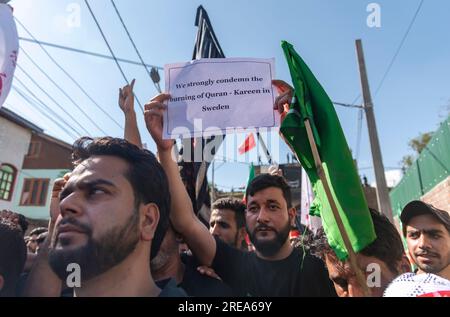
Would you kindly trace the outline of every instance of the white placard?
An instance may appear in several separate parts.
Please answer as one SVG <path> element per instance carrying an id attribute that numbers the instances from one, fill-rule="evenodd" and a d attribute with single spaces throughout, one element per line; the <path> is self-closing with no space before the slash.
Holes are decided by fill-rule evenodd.
<path id="1" fill-rule="evenodd" d="M 184 63 L 165 65 L 165 78 L 166 90 L 171 96 L 164 119 L 164 127 L 163 138 L 168 139 L 209 136 L 215 134 L 220 134 L 244 132 L 248 129 L 259 128 L 271 128 L 279 126 L 279 116 L 273 109 L 274 97 L 275 97 L 271 82 L 274 77 L 274 59 L 226 58 L 228 59 L 202 59 Z"/>

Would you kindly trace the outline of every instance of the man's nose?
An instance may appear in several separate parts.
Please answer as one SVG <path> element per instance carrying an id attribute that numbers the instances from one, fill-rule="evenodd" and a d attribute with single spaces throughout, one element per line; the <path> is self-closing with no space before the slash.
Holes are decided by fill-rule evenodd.
<path id="1" fill-rule="evenodd" d="M 73 216 L 78 216 L 82 214 L 82 199 L 81 194 L 76 192 L 72 192 L 72 193 L 65 197 L 60 203 L 61 216 L 64 218 L 64 217 Z"/>
<path id="2" fill-rule="evenodd" d="M 260 223 L 267 223 L 269 221 L 268 212 L 264 205 L 262 206 L 259 212 L 257 220 Z"/>
<path id="3" fill-rule="evenodd" d="M 419 247 L 422 249 L 426 249 L 424 250 L 431 249 L 430 239 L 426 236 L 428 235 L 422 233 L 419 239 Z"/>
<path id="4" fill-rule="evenodd" d="M 219 236 L 219 228 L 217 227 L 220 227 L 216 224 L 214 224 L 214 225 L 210 227 L 210 231 L 213 236 Z"/>

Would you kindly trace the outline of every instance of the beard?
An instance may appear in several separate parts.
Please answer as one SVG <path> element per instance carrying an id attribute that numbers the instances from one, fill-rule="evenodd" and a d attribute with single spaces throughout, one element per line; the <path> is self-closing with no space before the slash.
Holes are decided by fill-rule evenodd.
<path id="1" fill-rule="evenodd" d="M 81 280 L 88 280 L 105 272 L 123 261 L 135 248 L 139 240 L 139 229 L 138 231 L 139 215 L 136 209 L 130 219 L 123 227 L 117 226 L 107 231 L 98 239 L 94 239 L 92 235 L 92 228 L 79 222 L 73 218 L 67 218 L 61 221 L 60 225 L 65 224 L 70 224 L 79 228 L 86 234 L 88 238 L 85 244 L 75 249 L 66 250 L 65 248 L 59 249 L 54 248 L 49 251 L 49 263 L 52 269 L 63 282 L 71 272 L 67 272 L 68 264 L 75 263 L 81 267 Z"/>
<path id="2" fill-rule="evenodd" d="M 265 225 L 257 225 L 254 230 L 250 232 L 248 227 L 246 226 L 249 237 L 256 250 L 264 256 L 269 257 L 275 255 L 281 248 L 285 243 L 289 236 L 291 228 L 290 223 L 290 219 L 283 228 L 279 231 L 275 230 L 273 227 L 269 227 Z M 269 228 L 273 230 L 275 234 L 275 238 L 271 240 L 263 239 L 258 239 L 256 235 L 257 228 Z"/>

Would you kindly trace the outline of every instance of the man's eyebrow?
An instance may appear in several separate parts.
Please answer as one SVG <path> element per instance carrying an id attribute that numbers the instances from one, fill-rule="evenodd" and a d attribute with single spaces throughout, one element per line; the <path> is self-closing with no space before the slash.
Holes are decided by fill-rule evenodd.
<path id="1" fill-rule="evenodd" d="M 280 204 L 277 200 L 273 199 L 269 199 L 268 198 L 267 203 L 273 203 Z"/>
<path id="2" fill-rule="evenodd" d="M 85 187 L 92 187 L 100 185 L 104 185 L 111 186 L 115 187 L 116 185 L 112 182 L 108 180 L 104 179 L 95 179 L 93 180 L 88 180 L 82 181 L 76 186 L 79 187 L 81 189 L 83 189 Z"/>
<path id="3" fill-rule="evenodd" d="M 78 188 L 82 190 L 88 189 L 99 185 L 103 185 L 115 187 L 117 186 L 112 182 L 104 179 L 95 179 L 93 180 L 86 180 L 75 184 L 71 183 L 63 189 L 60 195 L 61 198 L 63 198 L 67 195 L 75 189 L 73 188 Z"/>
<path id="4" fill-rule="evenodd" d="M 439 229 L 431 229 L 427 230 L 423 230 L 424 233 L 427 234 L 439 234 L 443 233 L 443 231 Z"/>

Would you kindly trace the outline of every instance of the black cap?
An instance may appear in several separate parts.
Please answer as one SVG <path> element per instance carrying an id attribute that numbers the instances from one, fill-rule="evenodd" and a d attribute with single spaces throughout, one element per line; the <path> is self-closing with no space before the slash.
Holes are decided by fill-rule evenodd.
<path id="1" fill-rule="evenodd" d="M 414 217 L 425 214 L 430 214 L 436 217 L 438 221 L 444 224 L 444 225 L 450 233 L 450 217 L 449 213 L 443 210 L 438 209 L 431 205 L 423 202 L 419 200 L 409 202 L 403 209 L 400 218 L 404 227 L 408 224 L 410 220 Z"/>

